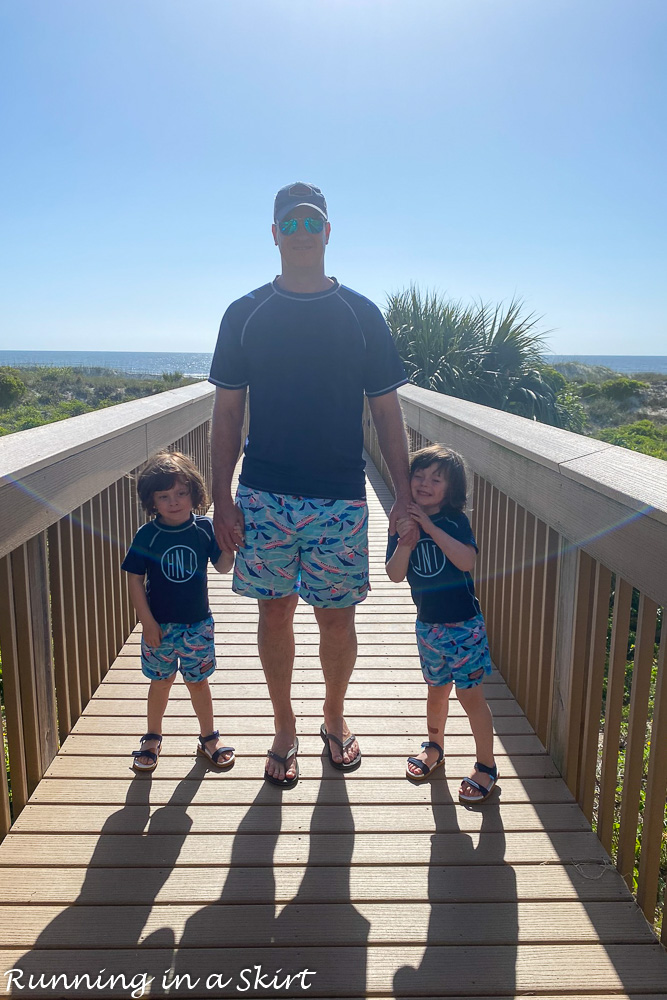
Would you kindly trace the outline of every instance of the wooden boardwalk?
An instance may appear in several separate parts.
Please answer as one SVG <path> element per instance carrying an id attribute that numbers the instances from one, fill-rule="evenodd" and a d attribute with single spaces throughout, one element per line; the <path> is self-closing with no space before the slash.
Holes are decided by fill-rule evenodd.
<path id="1" fill-rule="evenodd" d="M 132 775 L 128 757 L 144 727 L 146 685 L 139 670 L 138 632 L 134 632 L 0 849 L 0 971 L 23 969 L 8 995 L 51 997 L 125 997 L 141 995 L 144 974 L 156 979 L 142 995 L 334 997 L 620 997 L 667 998 L 667 958 L 502 679 L 494 675 L 486 686 L 496 728 L 501 792 L 483 807 L 462 808 L 456 790 L 474 759 L 474 746 L 463 711 L 454 699 L 445 744 L 447 763 L 428 784 L 414 785 L 404 779 L 405 759 L 423 740 L 425 695 L 414 640 L 414 611 L 406 585 L 392 585 L 384 575 L 387 490 L 372 471 L 371 524 L 372 595 L 358 610 L 359 658 L 346 701 L 349 723 L 359 736 L 364 756 L 362 769 L 346 777 L 329 767 L 318 733 L 324 689 L 317 659 L 317 631 L 311 610 L 302 605 L 297 612 L 297 656 L 293 690 L 299 723 L 301 782 L 285 793 L 262 782 L 264 752 L 271 742 L 272 717 L 255 645 L 255 605 L 230 593 L 230 577 L 211 576 L 210 593 L 217 624 L 219 667 L 214 680 L 217 722 L 240 756 L 230 773 L 213 773 L 195 755 L 197 726 L 183 684 L 177 682 L 167 711 L 163 754 L 154 775 Z M 48 977 L 63 974 L 68 979 L 48 989 Z M 186 976 L 168 992 L 162 985 Z M 90 975 L 75 986 L 76 973 Z"/>

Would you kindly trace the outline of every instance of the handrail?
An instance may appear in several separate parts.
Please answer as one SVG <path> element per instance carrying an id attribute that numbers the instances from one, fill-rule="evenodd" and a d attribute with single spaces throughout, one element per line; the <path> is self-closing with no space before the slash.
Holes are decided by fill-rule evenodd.
<path id="1" fill-rule="evenodd" d="M 657 663 L 654 656 L 659 610 L 667 605 L 667 462 L 483 406 L 409 385 L 398 391 L 413 450 L 439 441 L 462 453 L 472 474 L 471 519 L 480 548 L 475 581 L 487 621 L 493 659 L 610 854 L 651 922 L 659 915 L 658 887 L 667 777 L 667 664 L 667 630 L 663 631 Z M 367 406 L 365 414 L 365 446 L 388 483 L 392 486 Z M 627 722 L 623 721 L 623 707 L 629 696 L 626 676 L 631 615 L 637 620 Z M 646 762 L 646 739 L 652 735 L 650 754 Z M 666 920 L 661 937 L 667 942 Z"/>
<path id="2" fill-rule="evenodd" d="M 69 733 L 134 626 L 136 618 L 120 563 L 134 533 L 145 518 L 136 496 L 134 474 L 154 451 L 172 447 L 193 456 L 210 489 L 209 425 L 215 389 L 207 383 L 199 383 L 0 438 L 0 522 L 3 528 L 0 544 L 0 636 L 11 788 L 11 808 L 4 767 L 0 774 L 0 839 L 8 830 L 57 752 L 58 744 Z"/>

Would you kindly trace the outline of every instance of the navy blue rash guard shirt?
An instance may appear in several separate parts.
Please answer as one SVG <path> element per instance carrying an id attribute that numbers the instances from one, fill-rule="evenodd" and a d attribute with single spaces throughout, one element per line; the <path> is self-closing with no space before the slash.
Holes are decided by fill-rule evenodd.
<path id="1" fill-rule="evenodd" d="M 192 624 L 203 620 L 211 614 L 207 589 L 207 568 L 209 559 L 214 565 L 222 555 L 214 536 L 212 521 L 207 516 L 192 515 L 183 525 L 171 526 L 155 519 L 139 527 L 121 567 L 125 571 L 146 577 L 146 594 L 152 615 L 159 624 L 171 623 Z"/>
<path id="2" fill-rule="evenodd" d="M 431 624 L 451 624 L 466 621 L 480 614 L 480 608 L 471 574 L 456 567 L 427 533 L 420 527 L 420 538 L 410 557 L 407 574 L 407 578 L 417 610 L 418 621 Z M 459 542 L 478 548 L 467 516 L 462 512 L 447 509 L 432 517 L 433 523 Z M 389 536 L 386 559 L 390 559 L 398 545 L 398 534 Z"/>
<path id="3" fill-rule="evenodd" d="M 381 396 L 406 383 L 404 368 L 382 314 L 371 301 L 334 280 L 334 286 L 325 292 L 306 294 L 286 292 L 270 282 L 231 304 L 223 317 L 210 372 L 210 382 L 226 389 L 250 388 L 250 425 L 240 480 L 247 487 L 276 493 L 328 499 L 364 499 L 365 493 L 362 416 L 364 396 Z"/>

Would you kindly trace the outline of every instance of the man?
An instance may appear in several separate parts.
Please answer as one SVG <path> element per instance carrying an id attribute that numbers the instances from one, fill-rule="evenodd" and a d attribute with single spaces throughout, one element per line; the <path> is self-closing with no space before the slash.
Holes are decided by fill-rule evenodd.
<path id="1" fill-rule="evenodd" d="M 326 201 L 319 187 L 299 182 L 281 188 L 275 199 L 272 235 L 281 257 L 281 273 L 274 280 L 231 304 L 223 317 L 209 379 L 217 388 L 211 435 L 215 534 L 222 549 L 237 551 L 233 591 L 259 600 L 258 647 L 274 711 L 275 737 L 265 765 L 266 780 L 290 788 L 298 781 L 296 722 L 290 696 L 294 651 L 293 618 L 299 594 L 313 607 L 320 632 L 319 652 L 326 688 L 321 733 L 334 768 L 351 771 L 361 763 L 361 751 L 344 718 L 344 697 L 356 658 L 355 607 L 369 591 L 362 420 L 364 392 L 368 397 L 383 455 L 395 484 L 396 498 L 390 517 L 391 531 L 406 514 L 409 495 L 407 443 L 396 388 L 407 381 L 391 335 L 376 305 L 324 273 L 324 256 L 330 233 Z M 246 392 L 250 388 L 250 422 L 236 506 L 231 495 L 231 482 L 240 447 Z"/>

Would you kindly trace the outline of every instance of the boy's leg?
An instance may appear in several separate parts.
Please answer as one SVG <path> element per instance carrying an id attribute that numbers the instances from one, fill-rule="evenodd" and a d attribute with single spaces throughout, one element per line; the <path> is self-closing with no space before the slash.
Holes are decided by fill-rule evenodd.
<path id="1" fill-rule="evenodd" d="M 441 686 L 429 686 L 427 697 L 427 717 L 428 741 L 436 742 L 444 749 L 444 732 L 448 714 L 449 699 L 452 687 L 452 682 Z M 438 752 L 433 748 L 425 748 L 419 753 L 414 755 L 416 759 L 424 761 L 430 768 L 438 761 Z M 417 777 L 423 776 L 423 772 L 413 764 L 409 762 L 406 768 Z"/>
<path id="2" fill-rule="evenodd" d="M 215 731 L 212 697 L 208 679 L 195 682 L 184 681 L 190 695 L 191 701 L 199 722 L 201 736 L 205 737 Z M 212 754 L 220 747 L 225 745 L 221 739 L 207 741 L 206 747 L 207 751 Z M 218 759 L 224 761 L 231 760 L 232 752 L 227 752 Z"/>
<path id="3" fill-rule="evenodd" d="M 485 672 L 481 669 L 480 681 L 473 687 L 457 689 L 457 696 L 469 719 L 476 746 L 477 762 L 492 768 L 496 764 L 493 752 L 493 726 L 492 715 L 485 697 L 481 680 Z M 490 776 L 475 769 L 470 777 L 484 787 L 488 787 L 491 782 Z M 482 794 L 464 779 L 461 790 L 467 796 L 482 798 Z"/>
<path id="4" fill-rule="evenodd" d="M 160 680 L 151 680 L 149 687 L 147 703 L 147 732 L 151 733 L 162 734 L 163 719 L 169 697 L 171 687 L 176 675 L 175 671 L 170 677 Z M 142 744 L 142 749 L 156 752 L 160 743 L 156 740 L 147 740 Z M 147 766 L 152 763 L 151 759 L 143 755 L 135 759 L 139 763 Z"/>

